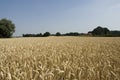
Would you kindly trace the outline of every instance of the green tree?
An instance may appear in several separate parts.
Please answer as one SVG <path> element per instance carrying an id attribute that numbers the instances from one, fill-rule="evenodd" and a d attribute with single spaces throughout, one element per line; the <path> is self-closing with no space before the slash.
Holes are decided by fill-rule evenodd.
<path id="1" fill-rule="evenodd" d="M 103 28 L 104 33 L 105 35 L 109 33 L 111 31 L 107 28 Z"/>
<path id="2" fill-rule="evenodd" d="M 0 37 L 3 38 L 10 38 L 13 34 L 15 31 L 15 26 L 12 22 L 11 20 L 3 19 L 1 19 L 0 22 Z"/>
<path id="3" fill-rule="evenodd" d="M 59 36 L 61 36 L 61 34 L 62 33 L 58 32 L 54 35 Z"/>
<path id="4" fill-rule="evenodd" d="M 50 32 L 45 32 L 43 35 L 43 37 L 47 37 L 51 35 Z"/>
<path id="5" fill-rule="evenodd" d="M 109 30 L 108 28 L 104 28 L 100 26 L 98 26 L 98 27 L 94 29 L 91 33 L 94 35 L 103 36 L 108 35 L 106 34 L 110 31 Z"/>

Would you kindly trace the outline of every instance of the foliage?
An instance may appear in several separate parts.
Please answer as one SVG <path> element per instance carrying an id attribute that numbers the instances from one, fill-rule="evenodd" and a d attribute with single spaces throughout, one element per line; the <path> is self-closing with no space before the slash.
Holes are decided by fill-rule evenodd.
<path id="1" fill-rule="evenodd" d="M 38 33 L 40 34 L 23 34 L 23 37 L 42 37 L 42 33 Z"/>
<path id="2" fill-rule="evenodd" d="M 91 35 L 96 36 L 100 37 L 98 36 L 111 37 L 120 37 L 120 31 L 116 30 L 109 30 L 108 28 L 104 28 L 104 27 L 99 26 L 96 28 L 92 30 L 94 31 L 89 31 L 88 33 L 89 37 Z"/>
<path id="3" fill-rule="evenodd" d="M 61 34 L 62 33 L 58 32 L 54 35 L 59 36 L 61 36 Z"/>
<path id="4" fill-rule="evenodd" d="M 115 31 L 110 31 L 107 36 L 110 37 L 120 37 L 120 31 L 114 30 Z"/>
<path id="5" fill-rule="evenodd" d="M 21 36 L 26 37 L 47 37 L 51 35 L 50 32 L 45 32 L 43 35 L 42 33 L 36 34 L 24 34 Z"/>
<path id="6" fill-rule="evenodd" d="M 3 25 L 0 25 L 0 38 L 9 38 L 10 37 L 10 33 L 8 29 Z"/>
<path id="7" fill-rule="evenodd" d="M 15 26 L 12 22 L 12 21 L 5 19 L 1 19 L 0 22 L 0 37 L 3 38 L 8 38 L 12 36 L 15 31 Z"/>
<path id="8" fill-rule="evenodd" d="M 47 37 L 51 35 L 50 32 L 45 32 L 43 35 L 43 37 Z"/>
<path id="9" fill-rule="evenodd" d="M 99 36 L 97 35 L 102 36 L 103 36 L 108 34 L 109 30 L 108 28 L 104 28 L 100 26 L 99 26 L 93 30 L 92 33 L 94 36 Z"/>
<path id="10" fill-rule="evenodd" d="M 72 32 L 67 33 L 63 34 L 62 34 L 59 32 L 58 32 L 55 34 L 50 34 L 50 32 L 45 32 L 42 36 L 42 33 L 38 34 L 23 34 L 23 37 L 42 37 L 55 36 L 91 36 L 104 37 L 102 36 L 107 37 L 116 37 L 120 36 L 120 31 L 114 30 L 116 31 L 110 31 L 108 28 L 99 26 L 94 29 L 92 30 L 94 31 L 89 31 L 88 33 L 84 33 Z M 0 34 L 0 36 L 1 36 L 1 35 Z"/>
<path id="11" fill-rule="evenodd" d="M 72 32 L 64 34 L 64 36 L 79 36 L 81 34 L 77 32 Z"/>

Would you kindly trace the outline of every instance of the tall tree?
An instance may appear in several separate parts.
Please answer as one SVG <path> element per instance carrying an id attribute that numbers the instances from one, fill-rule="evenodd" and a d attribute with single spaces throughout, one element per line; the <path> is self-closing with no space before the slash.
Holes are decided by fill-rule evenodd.
<path id="1" fill-rule="evenodd" d="M 7 38 L 11 37 L 15 31 L 15 26 L 12 22 L 11 20 L 3 19 L 1 19 L 0 22 L 0 37 Z"/>

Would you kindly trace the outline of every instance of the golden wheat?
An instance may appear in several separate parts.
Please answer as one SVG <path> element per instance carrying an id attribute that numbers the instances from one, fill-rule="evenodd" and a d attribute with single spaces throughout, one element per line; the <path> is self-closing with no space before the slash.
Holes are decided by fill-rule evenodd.
<path id="1" fill-rule="evenodd" d="M 44 38 L 22 38 L 4 39 L 0 39 L 0 80 L 120 80 L 120 38 L 118 37 L 114 38 L 96 37 L 48 37 Z"/>

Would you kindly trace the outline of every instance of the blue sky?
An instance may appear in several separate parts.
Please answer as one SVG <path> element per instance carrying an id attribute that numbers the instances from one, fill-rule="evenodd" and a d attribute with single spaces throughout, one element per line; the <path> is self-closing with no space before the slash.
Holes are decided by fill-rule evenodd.
<path id="1" fill-rule="evenodd" d="M 47 31 L 52 32 L 50 33 L 62 32 L 60 33 L 71 32 L 78 32 L 82 33 L 83 32 L 87 32 L 98 26 L 108 27 L 109 29 L 114 30 L 120 30 L 120 0 L 0 0 L 0 19 L 5 18 L 12 20 L 15 24 L 16 26 L 16 31 L 14 35 L 21 35 L 24 33 L 43 33 Z"/>

